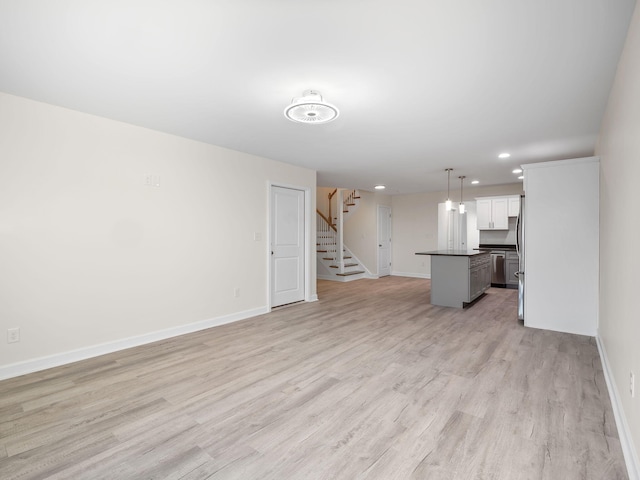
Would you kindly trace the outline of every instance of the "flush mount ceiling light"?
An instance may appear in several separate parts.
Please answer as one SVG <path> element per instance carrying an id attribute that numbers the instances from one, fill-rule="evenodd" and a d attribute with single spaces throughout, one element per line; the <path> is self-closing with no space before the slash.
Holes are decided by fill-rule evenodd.
<path id="1" fill-rule="evenodd" d="M 307 124 L 323 124 L 331 121 L 338 117 L 339 113 L 338 109 L 334 106 L 324 101 L 320 93 L 314 90 L 308 90 L 303 93 L 302 97 L 293 98 L 292 102 L 284 111 L 285 117 L 292 121 Z"/>
<path id="2" fill-rule="evenodd" d="M 379 184 L 380 185 L 375 185 L 374 189 L 375 188 L 377 190 L 384 190 L 386 188 L 385 185 Z"/>
<path id="3" fill-rule="evenodd" d="M 501 159 L 508 158 L 510 157 L 510 154 L 505 152 L 506 153 L 502 153 L 497 156 Z"/>

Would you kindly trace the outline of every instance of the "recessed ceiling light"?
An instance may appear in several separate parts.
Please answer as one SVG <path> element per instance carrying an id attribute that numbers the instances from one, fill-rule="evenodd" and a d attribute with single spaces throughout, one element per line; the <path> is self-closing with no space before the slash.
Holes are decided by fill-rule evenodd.
<path id="1" fill-rule="evenodd" d="M 473 184 L 479 184 L 479 181 L 478 180 L 474 180 L 470 183 Z"/>
<path id="2" fill-rule="evenodd" d="M 516 168 L 518 169 L 514 169 L 512 172 L 512 173 L 517 174 L 522 173 L 522 169 Z"/>
<path id="3" fill-rule="evenodd" d="M 523 180 L 524 178 L 524 176 L 522 175 L 518 177 L 518 179 Z"/>
<path id="4" fill-rule="evenodd" d="M 375 185 L 374 189 L 375 188 L 377 190 L 384 190 L 386 188 L 385 185 L 381 185 L 381 184 L 379 185 Z"/>
<path id="5" fill-rule="evenodd" d="M 507 158 L 511 157 L 510 156 L 510 154 L 505 152 L 506 153 L 500 153 L 498 157 L 502 159 Z"/>

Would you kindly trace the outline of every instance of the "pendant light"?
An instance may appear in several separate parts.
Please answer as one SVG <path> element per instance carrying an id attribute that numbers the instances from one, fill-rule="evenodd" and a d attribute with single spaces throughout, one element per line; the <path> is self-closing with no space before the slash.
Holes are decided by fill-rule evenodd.
<path id="1" fill-rule="evenodd" d="M 454 169 L 450 168 L 445 169 L 448 175 L 447 199 L 445 203 L 446 210 L 449 211 L 452 209 L 452 203 L 450 199 L 450 172 Z"/>
<path id="2" fill-rule="evenodd" d="M 463 179 L 467 177 L 463 176 L 459 176 L 460 182 L 460 199 L 459 212 L 460 214 L 464 214 L 466 210 L 465 211 L 465 206 L 463 200 Z"/>

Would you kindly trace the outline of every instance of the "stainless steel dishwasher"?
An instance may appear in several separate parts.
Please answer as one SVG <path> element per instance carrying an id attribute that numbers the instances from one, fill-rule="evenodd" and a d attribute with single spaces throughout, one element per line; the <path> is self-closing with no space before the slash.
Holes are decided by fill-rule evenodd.
<path id="1" fill-rule="evenodd" d="M 505 265 L 506 251 L 492 250 L 491 253 L 491 282 L 492 286 L 506 287 L 505 272 Z"/>

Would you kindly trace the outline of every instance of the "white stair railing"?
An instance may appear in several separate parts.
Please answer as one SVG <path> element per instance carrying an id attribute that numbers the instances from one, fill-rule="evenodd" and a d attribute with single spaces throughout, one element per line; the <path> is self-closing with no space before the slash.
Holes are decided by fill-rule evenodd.
<path id="1" fill-rule="evenodd" d="M 331 268 L 333 268 L 332 275 L 338 274 L 339 275 L 344 274 L 346 268 L 357 267 L 365 270 L 349 273 L 349 275 L 357 274 L 361 274 L 367 275 L 372 278 L 371 274 L 355 255 L 349 250 L 347 246 L 341 243 L 340 226 L 342 223 L 342 212 L 339 212 L 338 220 L 337 224 L 332 226 L 322 212 L 316 210 L 317 213 L 316 220 L 317 254 L 326 267 L 326 262 L 330 262 Z M 345 254 L 349 259 L 349 266 L 345 267 Z M 363 278 L 360 276 L 349 276 L 350 279 Z"/>
<path id="2" fill-rule="evenodd" d="M 337 236 L 335 229 L 328 222 L 328 220 L 321 212 L 317 211 L 317 224 L 316 228 L 317 236 L 317 250 L 326 250 L 326 257 L 333 257 L 333 263 L 336 264 Z"/>
<path id="3" fill-rule="evenodd" d="M 349 190 L 336 188 L 328 195 L 329 205 L 329 218 L 326 217 L 317 209 L 317 240 L 318 250 L 326 250 L 326 257 L 331 257 L 333 265 L 337 266 L 341 274 L 345 272 L 344 248 L 343 226 L 345 215 L 353 211 L 353 207 L 357 206 L 357 201 L 360 197 L 357 190 Z M 342 208 L 337 208 L 335 220 L 331 215 L 332 209 L 332 200 L 336 197 L 336 205 L 342 205 Z"/>

